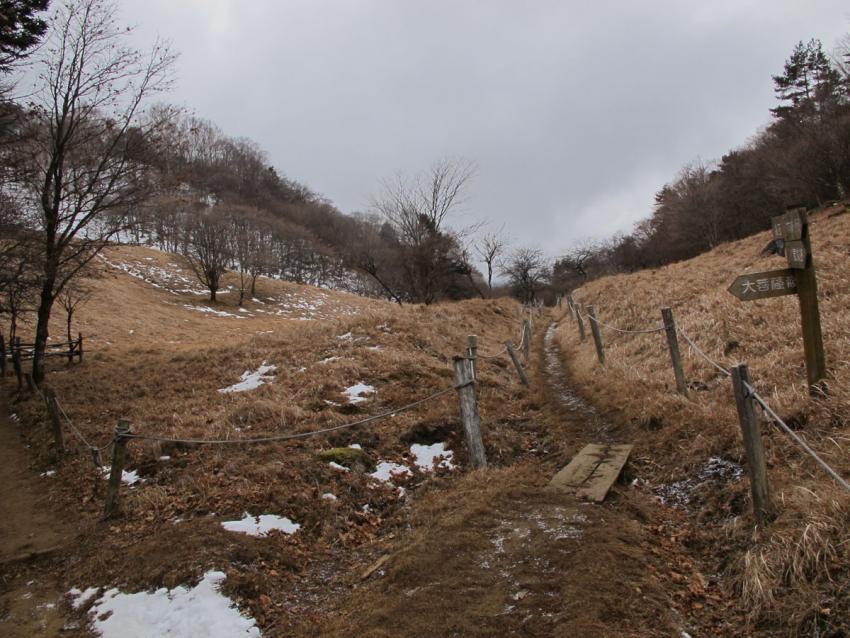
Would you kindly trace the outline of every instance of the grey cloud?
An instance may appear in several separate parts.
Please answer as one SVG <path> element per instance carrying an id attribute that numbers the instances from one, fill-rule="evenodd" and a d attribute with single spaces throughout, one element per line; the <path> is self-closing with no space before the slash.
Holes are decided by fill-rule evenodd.
<path id="1" fill-rule="evenodd" d="M 155 32 L 172 39 L 182 53 L 173 100 L 218 123 L 228 134 L 249 136 L 266 149 L 275 166 L 333 200 L 345 212 L 365 209 L 381 178 L 400 171 L 417 172 L 442 155 L 460 155 L 476 161 L 478 170 L 467 205 L 469 216 L 504 224 L 515 241 L 556 253 L 580 238 L 624 231 L 651 211 L 652 195 L 685 163 L 700 157 L 707 161 L 744 142 L 768 121 L 773 98 L 770 74 L 779 72 L 795 41 L 818 36 L 829 48 L 850 26 L 843 1 L 622 2 L 348 1 L 122 0 L 123 16 L 139 26 L 138 38 L 150 40 Z"/>

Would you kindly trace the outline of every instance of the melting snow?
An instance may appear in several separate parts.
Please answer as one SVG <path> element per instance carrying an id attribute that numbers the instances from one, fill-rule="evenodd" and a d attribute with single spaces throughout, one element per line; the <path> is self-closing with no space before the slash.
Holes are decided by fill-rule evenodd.
<path id="1" fill-rule="evenodd" d="M 213 309 L 213 308 L 206 306 L 197 306 L 189 304 L 182 304 L 185 308 L 199 312 L 211 314 L 221 317 L 226 317 L 240 319 L 244 319 L 245 317 L 235 314 Z"/>
<path id="2" fill-rule="evenodd" d="M 219 389 L 218 392 L 223 393 L 241 392 L 255 389 L 275 378 L 267 373 L 276 370 L 277 366 L 271 364 L 267 365 L 264 361 L 254 372 L 248 371 L 244 372 L 241 376 L 241 381 L 233 385 L 226 388 Z"/>
<path id="3" fill-rule="evenodd" d="M 389 482 L 395 477 L 399 477 L 408 476 L 412 474 L 410 469 L 402 465 L 391 462 L 383 461 L 377 464 L 376 471 L 369 475 L 380 481 Z"/>
<path id="4" fill-rule="evenodd" d="M 330 467 L 336 470 L 344 472 L 349 472 L 348 468 L 337 463 L 333 461 L 332 461 L 330 462 L 329 463 Z"/>
<path id="5" fill-rule="evenodd" d="M 79 609 L 83 606 L 98 592 L 98 588 L 90 587 L 84 591 L 74 588 L 68 591 L 68 595 L 72 598 L 71 604 L 74 609 Z"/>
<path id="6" fill-rule="evenodd" d="M 278 530 L 286 534 L 292 534 L 299 530 L 301 526 L 287 518 L 269 514 L 257 516 L 253 516 L 245 512 L 242 519 L 237 521 L 226 521 L 221 523 L 223 528 L 229 531 L 243 533 L 253 536 L 265 536 L 272 531 Z"/>
<path id="7" fill-rule="evenodd" d="M 337 496 L 331 493 L 324 493 L 321 498 L 325 500 L 331 501 L 335 501 L 338 500 Z"/>
<path id="8" fill-rule="evenodd" d="M 137 483 L 142 482 L 136 470 L 129 471 L 125 470 L 122 470 L 122 482 L 129 485 L 134 485 Z M 104 466 L 101 468 L 104 478 L 108 479 L 111 472 L 111 466 Z"/>
<path id="9" fill-rule="evenodd" d="M 435 467 L 435 463 L 437 463 L 436 468 L 454 469 L 454 466 L 451 461 L 453 457 L 453 452 L 447 449 L 444 443 L 435 443 L 430 445 L 413 444 L 410 449 L 416 464 L 422 471 L 432 471 Z"/>
<path id="10" fill-rule="evenodd" d="M 697 495 L 724 483 L 738 481 L 743 477 L 743 468 L 736 463 L 717 457 L 710 457 L 706 463 L 700 468 L 696 475 L 673 483 L 659 486 L 655 490 L 656 496 L 662 504 L 678 508 L 686 508 Z"/>
<path id="11" fill-rule="evenodd" d="M 106 591 L 102 597 L 95 602 L 90 611 L 93 629 L 104 638 L 150 638 L 155 637 L 188 638 L 199 636 L 206 638 L 233 638 L 237 637 L 258 638 L 262 635 L 254 619 L 240 613 L 229 598 L 220 593 L 219 586 L 226 577 L 223 571 L 208 571 L 197 585 L 190 589 L 182 585 L 171 589 L 162 588 L 152 592 L 124 593 L 115 588 Z M 91 591 L 87 589 L 80 597 Z M 78 590 L 71 590 L 71 596 Z"/>
<path id="12" fill-rule="evenodd" d="M 41 477 L 51 477 L 55 476 L 56 472 L 56 470 L 48 470 L 40 474 Z"/>
<path id="13" fill-rule="evenodd" d="M 362 383 L 358 383 L 345 389 L 342 393 L 348 397 L 348 402 L 351 404 L 357 404 L 366 401 L 368 397 L 362 396 L 372 394 L 376 391 L 373 386 Z"/>

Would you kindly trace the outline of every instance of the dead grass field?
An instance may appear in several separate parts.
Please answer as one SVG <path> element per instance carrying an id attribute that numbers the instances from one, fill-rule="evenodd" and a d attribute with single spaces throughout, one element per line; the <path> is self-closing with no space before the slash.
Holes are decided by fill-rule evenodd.
<path id="1" fill-rule="evenodd" d="M 578 344 L 575 326 L 563 319 L 556 336 L 573 382 L 597 409 L 575 408 L 542 337 L 550 318 L 536 320 L 529 389 L 521 387 L 507 358 L 479 362 L 477 390 L 489 470 L 469 473 L 454 392 L 376 423 L 301 440 L 257 446 L 207 447 L 133 440 L 127 464 L 143 481 L 122 489 L 122 516 L 101 521 L 106 482 L 83 447 L 69 433 L 70 454 L 53 459 L 43 406 L 25 391 L 10 403 L 30 447 L 33 475 L 50 500 L 71 513 L 75 535 L 56 557 L 5 573 L 0 597 L 27 593 L 30 580 L 56 590 L 117 585 L 130 592 L 197 582 L 211 567 L 227 571 L 224 591 L 257 621 L 265 636 L 386 635 L 498 635 L 679 636 L 685 628 L 693 635 L 778 635 L 846 630 L 846 498 L 777 432 L 768 434 L 768 453 L 780 517 L 767 533 L 751 537 L 746 481 L 716 480 L 680 510 L 658 504 L 659 490 L 694 476 L 712 456 L 734 465 L 743 459 L 729 382 L 686 353 L 688 377 L 696 384 L 688 401 L 675 396 L 663 336 L 607 336 L 609 365 L 601 376 L 590 343 Z M 237 439 L 329 428 L 404 405 L 452 385 L 451 358 L 464 350 L 467 334 L 478 334 L 481 355 L 496 353 L 507 338 L 519 342 L 519 307 L 509 299 L 406 307 L 262 278 L 255 297 L 238 309 L 232 287 L 211 307 L 179 258 L 157 250 L 110 248 L 91 281 L 93 292 L 74 325 L 86 338 L 85 362 L 72 366 L 53 358 L 48 377 L 73 423 L 96 445 L 106 445 L 119 418 L 130 418 L 135 432 L 163 437 Z M 691 337 L 724 364 L 747 359 L 757 386 L 842 473 L 850 471 L 843 428 L 848 413 L 847 256 L 850 216 L 828 217 L 834 210 L 819 214 L 813 229 L 833 392 L 816 403 L 806 395 L 794 304 L 786 298 L 741 306 L 724 289 L 735 273 L 779 266 L 758 254 L 768 237 L 756 237 L 657 272 L 599 280 L 576 292 L 578 300 L 596 302 L 601 320 L 630 329 L 660 322 L 659 308 L 668 302 Z M 637 443 L 628 486 L 619 485 L 604 506 L 590 510 L 544 491 L 545 482 L 585 443 L 602 440 Z M 301 525 L 299 532 L 258 538 L 225 531 L 220 524 L 246 513 L 285 516 Z M 452 450 L 455 468 L 423 472 L 412 462 L 411 445 L 439 443 Z M 318 454 L 353 444 L 362 446 L 363 458 L 347 472 L 335 469 Z M 276 366 L 263 385 L 245 392 L 220 393 L 263 364 Z M 368 476 L 377 461 L 405 464 L 411 473 L 389 484 Z M 67 637 L 88 637 L 85 606 L 76 611 L 63 603 Z M 391 557 L 378 575 L 361 582 L 361 571 L 385 554 Z M 352 404 L 342 391 L 359 383 L 374 388 Z M 65 332 L 61 311 L 51 328 L 55 341 Z"/>
<path id="2" fill-rule="evenodd" d="M 206 569 L 217 567 L 227 570 L 226 591 L 259 622 L 266 636 L 286 635 L 296 627 L 303 636 L 328 613 L 330 600 L 349 574 L 367 564 L 382 541 L 405 537 L 420 492 L 451 490 L 467 466 L 455 392 L 371 425 L 306 439 L 268 445 L 212 447 L 138 441 L 129 443 L 127 469 L 136 472 L 142 481 L 133 487 L 122 486 L 122 516 L 106 524 L 100 520 L 106 483 L 82 445 L 67 433 L 71 453 L 57 463 L 53 458 L 42 404 L 25 393 L 11 404 L 33 453 L 34 476 L 54 469 L 55 475 L 36 478 L 52 498 L 76 513 L 76 537 L 60 560 L 31 574 L 22 566 L 20 582 L 52 572 L 61 588 L 118 585 L 133 591 L 197 582 Z M 451 358 L 464 350 L 467 334 L 478 334 L 481 354 L 494 353 L 507 338 L 518 342 L 519 306 L 508 300 L 405 307 L 346 294 L 262 279 L 254 299 L 240 311 L 232 290 L 212 307 L 188 282 L 186 267 L 170 254 L 138 248 L 114 248 L 99 263 L 91 298 L 81 309 L 75 326 L 87 339 L 84 364 L 68 366 L 60 359 L 51 360 L 47 383 L 55 389 L 65 411 L 87 439 L 100 447 L 109 442 L 118 418 L 130 418 L 134 432 L 173 438 L 235 439 L 307 431 L 338 425 L 403 405 L 453 385 Z M 523 390 L 505 359 L 479 363 L 478 393 L 488 460 L 496 468 L 549 452 L 556 463 L 570 457 L 567 442 L 551 441 L 534 396 Z M 317 457 L 319 452 L 356 443 L 362 447 L 370 465 L 382 460 L 409 466 L 411 474 L 393 484 L 378 482 L 362 471 L 341 472 Z M 285 516 L 302 526 L 297 534 L 256 538 L 224 531 L 219 522 L 237 519 L 245 512 Z M 439 443 L 451 450 L 456 470 L 419 471 L 411 461 L 411 445 Z M 277 366 L 267 383 L 247 392 L 219 393 L 265 362 Z M 360 382 L 375 388 L 361 403 L 349 404 L 343 390 Z M 80 624 L 63 635 L 87 637 L 84 608 L 70 612 Z M 57 341 L 64 332 L 62 312 L 57 312 L 51 333 Z"/>
<path id="3" fill-rule="evenodd" d="M 836 205 L 814 213 L 811 230 L 829 375 L 829 396 L 812 399 L 807 392 L 796 296 L 742 303 L 725 290 L 738 274 L 786 267 L 782 257 L 761 255 L 772 236 L 767 232 L 723 246 L 694 259 L 654 270 L 603 278 L 585 285 L 575 293 L 576 303 L 594 303 L 599 321 L 630 330 L 661 326 L 660 308 L 670 305 L 678 323 L 701 349 L 726 367 L 746 361 L 758 392 L 844 477 L 850 476 L 850 285 L 850 215 L 845 205 Z M 717 567 L 725 572 L 751 623 L 749 630 L 760 635 L 844 636 L 850 631 L 850 553 L 846 531 L 850 516 L 850 495 L 838 489 L 829 477 L 785 435 L 764 421 L 763 428 L 771 485 L 780 516 L 766 531 L 753 535 L 746 482 L 728 482 L 695 507 L 718 556 Z M 637 471 L 647 490 L 695 475 L 711 457 L 743 463 L 743 451 L 730 380 L 705 363 L 679 339 L 691 388 L 689 399 L 677 395 L 664 334 L 624 335 L 603 329 L 607 360 L 604 371 L 598 366 L 589 329 L 587 343 L 580 343 L 576 324 L 564 320 L 557 335 L 573 381 L 592 403 L 618 412 L 620 421 L 630 425 L 636 446 Z"/>

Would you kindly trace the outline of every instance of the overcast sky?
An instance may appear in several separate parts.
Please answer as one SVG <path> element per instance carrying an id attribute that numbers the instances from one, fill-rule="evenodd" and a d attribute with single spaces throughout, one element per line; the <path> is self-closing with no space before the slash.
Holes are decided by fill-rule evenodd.
<path id="1" fill-rule="evenodd" d="M 272 165 L 333 201 L 343 212 L 366 211 L 383 177 L 426 170 L 439 157 L 462 156 L 478 166 L 459 225 L 485 218 L 494 230 L 502 224 L 514 243 L 539 247 L 554 256 L 580 239 L 627 231 L 650 212 L 654 193 L 688 161 L 717 159 L 729 149 L 743 144 L 769 121 L 773 98 L 771 75 L 779 72 L 797 40 L 820 38 L 829 50 L 850 27 L 850 7 L 845 0 L 576 1 L 413 0 L 120 0 L 123 21 L 137 25 L 140 43 L 150 42 L 156 34 L 169 38 L 180 53 L 176 87 L 169 99 L 218 124 L 228 135 L 250 137 L 268 152 Z"/>

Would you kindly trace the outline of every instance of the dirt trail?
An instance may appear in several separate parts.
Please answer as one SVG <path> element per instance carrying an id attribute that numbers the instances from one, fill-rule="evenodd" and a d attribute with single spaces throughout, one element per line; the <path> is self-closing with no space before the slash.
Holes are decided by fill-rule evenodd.
<path id="1" fill-rule="evenodd" d="M 0 635 L 9 638 L 47 636 L 55 636 L 64 623 L 59 610 L 62 594 L 52 577 L 43 577 L 32 561 L 49 561 L 52 553 L 61 553 L 61 548 L 73 540 L 73 533 L 57 516 L 42 484 L 52 478 L 40 476 L 28 468 L 29 461 L 22 441 L 7 409 L 5 396 L 0 395 Z"/>
<path id="2" fill-rule="evenodd" d="M 615 636 L 666 637 L 682 635 L 663 582 L 659 560 L 651 550 L 652 540 L 642 522 L 647 519 L 640 500 L 614 498 L 603 506 L 595 506 L 547 489 L 553 463 L 523 463 L 466 475 L 452 490 L 451 499 L 444 494 L 430 494 L 422 501 L 412 522 L 413 531 L 391 556 L 382 572 L 364 587 L 357 588 L 340 607 L 335 618 L 317 633 L 306 631 L 301 635 L 422 636 Z M 539 362 L 536 385 L 546 384 L 545 409 L 552 412 L 558 439 L 569 439 L 571 444 L 616 441 L 616 429 L 572 391 L 561 366 L 560 353 L 554 342 L 554 323 L 534 353 Z"/>

